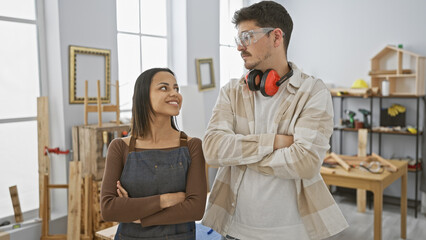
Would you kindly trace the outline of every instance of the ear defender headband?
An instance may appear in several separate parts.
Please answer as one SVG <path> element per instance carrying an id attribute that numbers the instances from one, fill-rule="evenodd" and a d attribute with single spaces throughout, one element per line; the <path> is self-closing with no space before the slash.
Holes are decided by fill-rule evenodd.
<path id="1" fill-rule="evenodd" d="M 278 74 L 275 70 L 271 69 L 266 70 L 264 73 L 261 71 L 256 69 L 252 70 L 246 75 L 245 80 L 247 86 L 251 91 L 255 91 L 260 90 L 263 96 L 268 97 L 275 95 L 278 90 L 279 86 L 283 83 L 293 75 L 293 71 L 289 64 L 290 71 L 281 78 L 280 78 Z M 258 83 L 256 85 L 256 79 Z"/>

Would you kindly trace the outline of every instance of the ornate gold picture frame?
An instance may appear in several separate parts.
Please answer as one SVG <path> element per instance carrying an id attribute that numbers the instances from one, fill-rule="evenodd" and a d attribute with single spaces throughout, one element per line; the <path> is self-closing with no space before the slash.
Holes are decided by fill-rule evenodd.
<path id="1" fill-rule="evenodd" d="M 204 58 L 202 59 L 196 59 L 196 68 L 198 85 L 199 91 L 203 91 L 215 88 L 215 80 L 214 73 L 213 62 L 212 58 Z"/>
<path id="2" fill-rule="evenodd" d="M 96 103 L 97 99 L 97 80 L 101 80 L 101 99 L 102 103 L 110 103 L 111 99 L 110 69 L 110 50 L 73 46 L 69 46 L 69 63 L 70 89 L 69 93 L 70 104 L 84 104 L 85 85 L 84 82 L 88 80 L 88 89 L 89 103 Z"/>

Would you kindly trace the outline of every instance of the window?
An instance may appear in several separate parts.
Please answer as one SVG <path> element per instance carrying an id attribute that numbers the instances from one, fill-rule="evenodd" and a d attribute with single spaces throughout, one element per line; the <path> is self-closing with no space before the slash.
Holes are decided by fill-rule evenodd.
<path id="1" fill-rule="evenodd" d="M 130 116 L 132 105 L 132 99 L 134 83 L 141 72 L 153 67 L 168 67 L 170 58 L 168 52 L 168 27 L 167 10 L 168 0 L 116 0 L 117 16 L 117 30 L 118 52 L 119 77 L 120 83 L 120 108 L 125 116 Z"/>
<path id="2" fill-rule="evenodd" d="M 37 99 L 40 95 L 39 61 L 36 10 L 36 0 L 1 0 L 0 5 L 0 31 L 2 35 L 0 39 L 0 129 L 1 136 L 0 141 L 0 174 L 1 178 L 0 185 L 0 219 L 14 214 L 9 192 L 9 186 L 17 185 L 22 213 L 39 208 L 37 134 L 37 124 L 36 120 L 37 110 Z"/>
<path id="3" fill-rule="evenodd" d="M 243 7 L 243 0 L 220 0 L 220 85 L 221 87 L 228 83 L 230 79 L 235 78 L 240 78 L 244 72 L 244 68 L 243 61 L 237 49 L 234 39 L 234 36 L 238 33 L 232 21 L 233 16 L 235 11 Z"/>

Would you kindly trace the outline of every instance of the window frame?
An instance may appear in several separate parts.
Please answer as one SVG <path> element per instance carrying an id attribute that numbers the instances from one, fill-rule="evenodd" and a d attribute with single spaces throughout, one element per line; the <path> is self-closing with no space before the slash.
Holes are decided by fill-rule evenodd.
<path id="1" fill-rule="evenodd" d="M 34 2 L 35 19 L 34 20 L 22 18 L 12 17 L 0 15 L 0 21 L 10 22 L 14 23 L 23 24 L 31 24 L 35 26 L 36 30 L 36 37 L 35 37 L 37 52 L 38 70 L 38 80 L 39 88 L 38 97 L 47 92 L 47 80 L 42 79 L 46 79 L 47 73 L 47 66 L 46 62 L 47 60 L 45 54 L 41 54 L 46 52 L 45 44 L 44 31 L 44 10 L 43 0 L 33 0 Z M 37 114 L 35 115 L 29 115 L 24 117 L 10 118 L 4 118 L 0 117 L 0 124 L 16 123 L 23 122 L 30 122 L 37 121 Z M 36 208 L 27 210 L 24 212 L 22 212 L 25 218 L 31 217 L 29 218 L 37 217 L 40 203 L 39 203 Z M 0 216 L 0 220 L 8 219 L 12 219 L 14 215 L 7 215 L 3 216 Z M 37 195 L 35 199 L 39 199 L 39 195 Z M 38 158 L 36 155 L 35 157 L 37 160 Z"/>
<path id="2" fill-rule="evenodd" d="M 167 65 L 168 67 L 172 66 L 172 60 L 173 58 L 171 49 L 172 47 L 171 35 L 172 35 L 171 23 L 172 17 L 168 17 L 171 16 L 171 0 L 165 0 L 166 6 L 166 15 L 167 19 L 166 20 L 167 27 L 166 28 L 166 36 L 152 34 L 148 34 L 142 33 L 141 28 L 141 0 L 138 0 L 138 14 L 139 28 L 138 33 L 123 31 L 118 30 L 118 25 L 117 27 L 116 36 L 118 37 L 119 34 L 125 34 L 134 36 L 138 36 L 139 44 L 140 48 L 139 55 L 140 66 L 139 67 L 141 73 L 143 68 L 142 55 L 143 50 L 142 43 L 142 37 L 149 37 L 165 39 L 167 42 Z M 132 109 L 124 109 L 120 108 L 120 113 L 131 113 Z M 120 66 L 118 69 L 118 75 L 120 70 Z M 118 48 L 118 40 L 117 42 L 117 50 Z M 116 4 L 117 2 L 119 0 L 116 0 Z M 122 102 L 121 100 L 120 98 L 120 102 Z"/>

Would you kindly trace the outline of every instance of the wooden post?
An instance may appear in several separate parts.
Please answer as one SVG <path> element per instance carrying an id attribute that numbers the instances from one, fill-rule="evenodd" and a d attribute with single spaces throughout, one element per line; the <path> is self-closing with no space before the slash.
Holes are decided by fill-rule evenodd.
<path id="1" fill-rule="evenodd" d="M 23 222 L 23 218 L 18 194 L 17 187 L 16 185 L 9 187 L 10 195 L 11 196 L 14 213 L 16 223 L 18 223 Z"/>
<path id="2" fill-rule="evenodd" d="M 48 101 L 48 97 L 37 97 L 37 122 L 38 144 L 38 160 L 39 182 L 39 217 L 42 218 L 43 206 L 44 201 L 43 197 L 44 185 L 43 186 L 44 180 L 44 174 L 50 174 L 50 164 L 49 157 L 45 153 L 45 147 L 50 145 L 49 138 L 49 118 Z"/>
<path id="3" fill-rule="evenodd" d="M 117 79 L 116 84 L 116 124 L 119 125 L 120 123 L 120 113 L 119 96 L 120 96 L 119 93 L 119 82 Z"/>
<path id="4" fill-rule="evenodd" d="M 48 190 L 49 179 L 47 174 L 43 175 L 43 184 L 44 188 L 43 189 L 43 201 L 42 206 L 43 204 L 42 219 L 42 234 L 41 238 L 46 237 L 49 235 L 49 222 L 50 218 L 49 209 L 49 188 Z"/>
<path id="5" fill-rule="evenodd" d="M 85 83 L 85 91 L 84 106 L 84 110 L 85 114 L 84 119 L 84 125 L 87 125 L 88 123 L 88 80 L 86 80 Z"/>
<path id="6" fill-rule="evenodd" d="M 368 130 L 366 129 L 359 129 L 358 132 L 358 157 L 365 157 L 367 156 L 366 147 L 367 149 L 367 144 Z M 358 212 L 365 212 L 366 210 L 366 190 L 364 189 L 357 189 L 357 206 Z"/>
<path id="7" fill-rule="evenodd" d="M 81 173 L 81 167 L 78 161 L 71 161 L 69 167 L 70 171 L 69 176 L 69 183 L 68 206 L 68 214 L 67 237 L 68 240 L 80 239 L 81 219 L 81 186 L 82 182 Z"/>
<path id="8" fill-rule="evenodd" d="M 98 126 L 101 127 L 102 125 L 102 107 L 101 102 L 100 85 L 100 80 L 98 80 L 97 83 L 97 94 L 98 98 L 97 96 L 98 118 Z"/>

